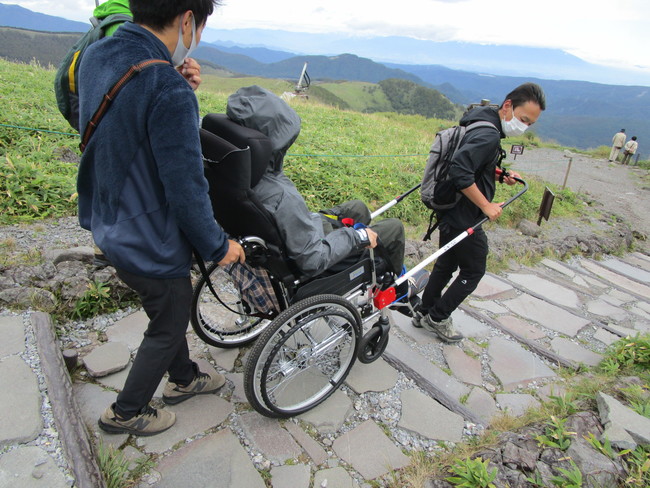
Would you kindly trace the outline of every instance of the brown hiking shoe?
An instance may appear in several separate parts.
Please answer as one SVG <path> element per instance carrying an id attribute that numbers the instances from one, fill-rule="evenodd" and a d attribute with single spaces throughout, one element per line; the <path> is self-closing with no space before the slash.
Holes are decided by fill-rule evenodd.
<path id="1" fill-rule="evenodd" d="M 168 381 L 164 388 L 163 397 L 164 404 L 174 405 L 184 401 L 196 395 L 214 393 L 225 384 L 225 377 L 217 372 L 205 373 L 198 371 L 197 375 L 191 383 L 185 386 L 181 386 L 178 384 Z"/>
<path id="2" fill-rule="evenodd" d="M 166 430 L 172 426 L 175 422 L 175 413 L 162 409 L 158 410 L 148 405 L 143 408 L 137 415 L 127 420 L 123 420 L 118 417 L 114 410 L 115 403 L 106 409 L 98 421 L 99 427 L 106 432 L 113 434 L 131 434 L 141 436 L 149 436 L 157 434 Z"/>

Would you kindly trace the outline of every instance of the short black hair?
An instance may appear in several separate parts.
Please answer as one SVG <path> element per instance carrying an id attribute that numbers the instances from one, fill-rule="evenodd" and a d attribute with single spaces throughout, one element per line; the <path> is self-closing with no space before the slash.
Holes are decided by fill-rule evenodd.
<path id="1" fill-rule="evenodd" d="M 528 82 L 517 87 L 506 96 L 501 106 L 502 107 L 506 100 L 511 100 L 513 108 L 520 106 L 528 102 L 533 102 L 539 105 L 541 110 L 545 110 L 546 106 L 545 95 L 541 87 L 534 83 Z"/>
<path id="2" fill-rule="evenodd" d="M 637 136 L 633 136 L 631 139 L 636 141 L 637 140 Z"/>
<path id="3" fill-rule="evenodd" d="M 148 26 L 156 30 L 162 30 L 173 23 L 174 19 L 181 14 L 189 10 L 193 12 L 197 27 L 205 24 L 208 18 L 213 12 L 215 7 L 221 4 L 221 0 L 129 0 L 130 9 L 132 13 L 134 22 Z"/>

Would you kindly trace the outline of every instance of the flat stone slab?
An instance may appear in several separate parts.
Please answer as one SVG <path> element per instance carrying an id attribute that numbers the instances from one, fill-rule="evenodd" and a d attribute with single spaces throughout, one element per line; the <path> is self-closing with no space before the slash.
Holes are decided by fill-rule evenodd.
<path id="1" fill-rule="evenodd" d="M 595 366 L 599 364 L 602 359 L 602 355 L 591 351 L 579 345 L 568 339 L 560 337 L 556 337 L 551 342 L 551 348 L 559 355 L 576 363 L 583 363 L 590 366 Z"/>
<path id="2" fill-rule="evenodd" d="M 628 316 L 626 311 L 607 302 L 602 300 L 592 300 L 587 303 L 587 308 L 588 312 L 602 317 L 606 317 L 620 322 L 625 321 Z"/>
<path id="3" fill-rule="evenodd" d="M 41 405 L 42 401 L 37 378 L 33 371 L 20 356 L 10 356 L 0 361 L 0 406 L 0 447 L 18 443 L 26 443 L 36 439 L 43 428 L 43 423 L 41 415 Z"/>
<path id="4" fill-rule="evenodd" d="M 309 488 L 310 478 L 311 474 L 309 466 L 300 464 L 298 465 L 290 465 L 273 467 L 270 472 L 271 476 L 271 481 L 273 488 Z"/>
<path id="5" fill-rule="evenodd" d="M 2 337 L 2 341 L 0 341 L 0 359 L 10 355 L 19 354 L 25 351 L 25 335 L 22 317 L 18 316 L 0 316 L 0 337 Z"/>
<path id="6" fill-rule="evenodd" d="M 497 303 L 493 301 L 487 300 L 488 301 L 482 300 L 469 300 L 468 304 L 472 307 L 490 312 L 494 314 L 501 314 L 506 313 L 509 311 Z"/>
<path id="7" fill-rule="evenodd" d="M 458 400 L 464 395 L 469 393 L 470 389 L 466 386 L 444 371 L 421 354 L 407 345 L 397 337 L 391 336 L 386 351 L 401 361 L 410 369 L 429 382 L 445 392 L 454 399 Z"/>
<path id="8" fill-rule="evenodd" d="M 603 343 L 608 346 L 619 340 L 620 340 L 620 336 L 611 333 L 601 328 L 600 328 L 594 333 L 593 338 Z"/>
<path id="9" fill-rule="evenodd" d="M 106 329 L 106 334 L 109 340 L 115 342 L 122 342 L 128 345 L 129 349 L 133 351 L 140 347 L 143 337 L 143 335 L 147 328 L 149 321 L 148 317 L 144 311 L 138 311 L 116 322 Z"/>
<path id="10" fill-rule="evenodd" d="M 330 488 L 354 488 L 358 486 L 344 468 L 340 467 L 336 467 L 334 468 L 326 469 L 315 472 L 313 488 L 319 488 L 323 487 Z"/>
<path id="11" fill-rule="evenodd" d="M 83 362 L 89 374 L 94 377 L 100 377 L 123 370 L 129 363 L 131 358 L 129 348 L 127 344 L 122 342 L 108 342 L 94 349 L 87 355 L 83 357 Z"/>
<path id="12" fill-rule="evenodd" d="M 104 389 L 97 385 L 90 383 L 77 383 L 72 386 L 76 402 L 79 407 L 82 419 L 89 431 L 95 433 L 106 446 L 111 446 L 118 449 L 129 437 L 127 434 L 109 434 L 98 428 L 97 422 L 103 412 L 109 406 L 116 400 L 117 393 Z"/>
<path id="13" fill-rule="evenodd" d="M 493 298 L 502 297 L 504 293 L 512 292 L 515 289 L 511 285 L 504 281 L 497 278 L 490 274 L 485 274 L 476 289 L 472 294 L 472 296 L 483 298 Z"/>
<path id="14" fill-rule="evenodd" d="M 494 398 L 486 391 L 479 387 L 472 388 L 472 390 L 467 399 L 465 406 L 472 412 L 480 418 L 485 426 L 489 426 L 493 416 L 497 413 L 498 409 Z"/>
<path id="15" fill-rule="evenodd" d="M 231 401 L 238 403 L 249 403 L 245 395 L 243 373 L 227 373 L 226 378 L 232 383 L 234 387 L 231 398 Z"/>
<path id="16" fill-rule="evenodd" d="M 284 429 L 280 425 L 278 420 L 265 417 L 256 412 L 249 412 L 240 416 L 239 422 L 244 432 L 254 448 L 260 452 L 268 459 L 275 463 L 283 464 L 288 460 L 298 458 L 303 451 L 290 434 Z"/>
<path id="17" fill-rule="evenodd" d="M 489 327 L 483 323 L 458 308 L 452 313 L 451 317 L 453 321 L 454 328 L 461 333 L 467 338 L 473 337 L 474 338 L 484 338 L 489 336 L 491 331 Z"/>
<path id="18" fill-rule="evenodd" d="M 34 446 L 22 446 L 0 455 L 0 487 L 41 488 L 68 488 L 69 485 L 64 475 L 49 454 L 41 448 Z"/>
<path id="19" fill-rule="evenodd" d="M 624 256 L 624 260 L 629 263 L 650 272 L 650 257 L 638 252 L 630 253 Z"/>
<path id="20" fill-rule="evenodd" d="M 650 271 L 629 264 L 613 257 L 607 257 L 600 261 L 599 264 L 619 274 L 621 274 L 638 281 L 648 284 L 650 284 Z"/>
<path id="21" fill-rule="evenodd" d="M 291 421 L 287 421 L 284 425 L 285 429 L 289 432 L 298 443 L 309 456 L 316 466 L 323 464 L 327 460 L 328 456 L 327 452 L 323 449 L 319 443 L 310 436 L 298 425 Z"/>
<path id="22" fill-rule="evenodd" d="M 507 412 L 512 416 L 517 417 L 521 416 L 530 408 L 539 406 L 540 402 L 536 398 L 529 394 L 496 394 L 496 400 L 502 410 Z"/>
<path id="23" fill-rule="evenodd" d="M 526 274 L 510 273 L 507 276 L 510 281 L 519 285 L 542 296 L 547 300 L 556 304 L 575 309 L 579 308 L 581 303 L 577 294 L 572 290 L 542 278 L 533 274 Z"/>
<path id="24" fill-rule="evenodd" d="M 333 442 L 333 449 L 338 456 L 349 464 L 367 480 L 374 479 L 396 469 L 403 468 L 410 464 L 410 459 L 387 437 L 378 425 L 372 419 L 364 422 L 354 429 L 342 435 Z"/>
<path id="25" fill-rule="evenodd" d="M 592 261 L 587 259 L 582 259 L 580 262 L 581 266 L 618 287 L 626 290 L 640 296 L 650 299 L 650 286 L 639 283 L 634 281 Z"/>
<path id="26" fill-rule="evenodd" d="M 479 360 L 471 357 L 457 347 L 447 345 L 443 347 L 443 354 L 454 376 L 465 383 L 480 386 L 482 385 L 481 364 Z"/>
<path id="27" fill-rule="evenodd" d="M 235 362 L 238 357 L 240 352 L 240 348 L 235 348 L 227 349 L 208 346 L 208 350 L 210 355 L 217 365 L 227 371 L 231 372 L 234 370 L 234 366 Z"/>
<path id="28" fill-rule="evenodd" d="M 417 328 L 412 325 L 411 319 L 398 312 L 391 313 L 391 324 L 396 326 L 408 336 L 420 345 L 435 344 L 439 344 L 440 342 L 437 336 L 423 328 Z M 390 344 L 393 339 L 392 335 L 388 343 Z"/>
<path id="29" fill-rule="evenodd" d="M 551 377 L 555 377 L 556 373 L 531 352 L 526 350 L 518 344 L 503 338 L 495 337 L 490 340 L 488 348 L 488 353 L 491 358 L 490 366 L 493 372 L 499 379 L 502 384 L 505 391 L 511 391 L 519 386 L 524 386 L 535 380 Z"/>
<path id="30" fill-rule="evenodd" d="M 176 413 L 176 423 L 169 429 L 152 437 L 137 437 L 137 445 L 143 448 L 146 453 L 162 453 L 169 450 L 178 443 L 221 425 L 232 412 L 234 408 L 232 404 L 215 394 L 206 394 L 193 397 L 177 405 L 163 407 Z"/>
<path id="31" fill-rule="evenodd" d="M 414 389 L 409 389 L 401 393 L 402 410 L 398 426 L 405 429 L 430 439 L 457 442 L 461 440 L 464 427 L 464 418 L 449 410 L 428 396 Z"/>
<path id="32" fill-rule="evenodd" d="M 527 294 L 523 293 L 519 297 L 503 302 L 512 312 L 526 319 L 534 321 L 545 327 L 573 337 L 585 326 L 591 322 L 564 310 L 552 304 L 543 301 Z"/>
<path id="33" fill-rule="evenodd" d="M 224 429 L 214 434 L 210 434 L 203 438 L 189 443 L 168 456 L 163 457 L 157 468 L 163 479 L 155 485 L 159 488 L 197 487 L 226 488 L 240 487 L 253 488 L 266 488 L 265 483 L 236 437 L 229 429 Z"/>
<path id="34" fill-rule="evenodd" d="M 511 315 L 497 317 L 497 320 L 505 329 L 521 336 L 527 339 L 532 340 L 544 338 L 548 334 L 531 324 Z"/>
<path id="35" fill-rule="evenodd" d="M 640 333 L 640 331 L 633 328 L 626 327 L 618 325 L 614 323 L 607 323 L 608 327 L 614 331 L 619 333 L 621 337 L 634 337 Z"/>
<path id="36" fill-rule="evenodd" d="M 639 414 L 624 405 L 614 398 L 604 393 L 600 392 L 596 395 L 596 399 L 601 420 L 607 429 L 611 424 L 617 425 L 625 429 L 632 438 L 639 444 L 650 444 L 650 419 Z"/>
<path id="37" fill-rule="evenodd" d="M 554 396 L 561 397 L 566 395 L 566 389 L 563 385 L 551 382 L 550 382 L 537 389 L 536 393 L 539 398 L 543 401 L 547 401 L 551 400 L 550 396 Z"/>
<path id="38" fill-rule="evenodd" d="M 541 262 L 543 265 L 560 273 L 570 278 L 575 277 L 576 273 L 571 269 L 557 261 L 546 258 L 544 258 Z"/>
<path id="39" fill-rule="evenodd" d="M 352 402 L 346 394 L 342 390 L 337 390 L 324 402 L 316 407 L 300 415 L 300 419 L 311 424 L 321 433 L 330 433 L 338 431 L 347 419 L 353 412 L 353 406 Z"/>
<path id="40" fill-rule="evenodd" d="M 397 370 L 391 366 L 383 359 L 381 358 L 369 364 L 365 364 L 357 360 L 344 382 L 358 394 L 364 393 L 370 391 L 379 392 L 387 390 L 394 387 L 397 382 L 398 376 Z"/>

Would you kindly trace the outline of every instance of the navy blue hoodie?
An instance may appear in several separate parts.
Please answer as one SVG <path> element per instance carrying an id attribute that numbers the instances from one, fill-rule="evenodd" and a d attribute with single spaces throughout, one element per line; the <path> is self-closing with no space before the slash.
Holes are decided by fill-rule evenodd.
<path id="1" fill-rule="evenodd" d="M 81 226 L 92 231 L 95 242 L 115 266 L 136 274 L 153 278 L 177 278 L 189 275 L 192 245 L 205 260 L 220 261 L 228 250 L 227 236 L 215 221 L 208 195 L 208 184 L 204 177 L 199 134 L 198 103 L 190 85 L 170 64 L 160 64 L 146 69 L 132 79 L 117 96 L 99 125 L 82 156 L 77 183 L 79 198 L 79 218 Z M 85 52 L 79 75 L 80 127 L 84 128 L 99 105 L 103 96 L 132 65 L 150 59 L 172 60 L 168 49 L 155 35 L 138 25 L 128 22 L 120 27 L 113 36 L 94 43 Z"/>

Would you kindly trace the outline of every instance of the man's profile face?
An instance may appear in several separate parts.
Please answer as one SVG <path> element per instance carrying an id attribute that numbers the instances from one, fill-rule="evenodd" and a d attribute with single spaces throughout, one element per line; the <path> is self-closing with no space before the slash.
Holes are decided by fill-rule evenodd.
<path id="1" fill-rule="evenodd" d="M 518 106 L 514 108 L 514 116 L 518 118 L 522 122 L 529 126 L 533 125 L 538 119 L 541 114 L 542 110 L 538 103 L 532 101 L 528 101 L 523 104 Z"/>

